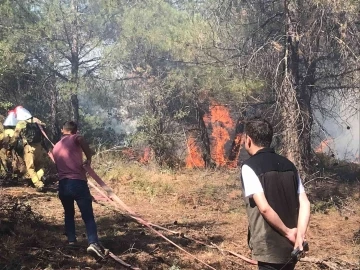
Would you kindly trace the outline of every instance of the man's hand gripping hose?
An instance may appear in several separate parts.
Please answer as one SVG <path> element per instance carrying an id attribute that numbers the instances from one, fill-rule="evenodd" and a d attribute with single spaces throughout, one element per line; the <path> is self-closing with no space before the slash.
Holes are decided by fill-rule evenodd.
<path id="1" fill-rule="evenodd" d="M 291 258 L 295 261 L 299 261 L 303 256 L 304 258 L 304 252 L 309 251 L 309 246 L 307 242 L 305 240 L 303 243 L 303 250 L 299 250 L 301 249 L 298 247 L 294 250 L 291 253 Z"/>
<path id="2" fill-rule="evenodd" d="M 307 242 L 305 240 L 303 243 L 303 248 L 301 251 L 299 247 L 298 247 L 291 252 L 291 257 L 290 259 L 280 270 L 284 269 L 290 262 L 295 262 L 299 261 L 302 257 L 304 257 L 306 251 L 309 251 L 309 246 Z"/>

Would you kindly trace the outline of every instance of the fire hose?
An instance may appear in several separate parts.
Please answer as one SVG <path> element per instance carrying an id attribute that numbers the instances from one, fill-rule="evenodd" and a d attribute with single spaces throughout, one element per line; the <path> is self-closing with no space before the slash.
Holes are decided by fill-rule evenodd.
<path id="1" fill-rule="evenodd" d="M 120 199 L 113 191 L 96 173 L 90 166 L 84 164 L 84 168 L 87 172 L 100 186 L 106 193 L 106 194 L 95 185 L 92 181 L 88 180 L 88 184 L 92 187 L 102 196 L 117 209 L 121 208 L 129 213 L 129 216 L 137 221 L 146 227 L 151 231 L 182 251 L 190 257 L 201 263 L 205 265 L 209 268 L 215 270 L 215 268 L 209 265 L 203 261 L 199 259 L 172 241 L 161 233 L 154 229 L 154 227 L 160 229 L 165 230 L 172 233 L 177 234 L 183 237 L 197 242 L 203 245 L 213 248 L 215 247 L 215 245 L 211 246 L 203 242 L 189 238 L 179 232 L 172 231 L 165 228 L 149 222 L 143 219 L 139 216 Z M 140 268 L 135 268 L 128 264 L 123 261 L 111 252 L 109 254 L 114 260 L 127 267 L 131 269 L 138 269 Z M 238 257 L 251 264 L 256 265 L 257 261 L 249 259 L 244 256 L 228 251 L 229 253 Z M 45 132 L 41 125 L 38 124 L 39 128 L 46 139 L 54 146 L 54 145 Z M 49 156 L 55 163 L 53 156 L 51 152 L 48 152 Z"/>

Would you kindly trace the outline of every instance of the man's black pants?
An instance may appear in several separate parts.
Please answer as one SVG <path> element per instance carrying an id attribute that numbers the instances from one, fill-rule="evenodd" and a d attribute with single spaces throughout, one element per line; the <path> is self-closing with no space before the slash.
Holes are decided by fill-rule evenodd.
<path id="1" fill-rule="evenodd" d="M 262 262 L 258 262 L 258 269 L 261 270 L 281 270 L 279 269 L 286 270 L 294 270 L 295 268 L 295 264 L 292 262 L 288 264 L 285 267 L 285 264 L 277 264 Z"/>

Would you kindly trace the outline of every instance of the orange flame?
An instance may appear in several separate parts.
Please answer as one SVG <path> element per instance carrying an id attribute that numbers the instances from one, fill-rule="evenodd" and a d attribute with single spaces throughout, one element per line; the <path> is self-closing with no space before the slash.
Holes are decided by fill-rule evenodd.
<path id="1" fill-rule="evenodd" d="M 203 117 L 207 130 L 213 131 L 209 137 L 210 143 L 210 155 L 213 163 L 214 163 L 219 167 L 223 167 L 236 168 L 238 159 L 240 153 L 242 140 L 242 133 L 237 134 L 231 145 L 229 131 L 234 131 L 235 125 L 230 115 L 228 108 L 214 101 L 212 101 L 209 107 L 209 113 L 204 115 Z M 200 150 L 195 141 L 194 136 L 189 136 L 187 144 L 188 150 L 188 154 L 186 158 L 186 167 L 190 168 L 199 167 L 197 168 L 205 167 L 205 162 Z M 228 149 L 225 148 L 229 145 Z"/>
<path id="2" fill-rule="evenodd" d="M 123 155 L 125 157 L 130 160 L 132 160 L 136 159 L 136 154 L 132 148 L 125 148 L 121 150 L 121 152 Z"/>
<path id="3" fill-rule="evenodd" d="M 140 157 L 139 162 L 144 164 L 148 163 L 151 158 L 151 148 L 149 147 L 145 147 L 144 152 L 142 157 Z"/>
<path id="4" fill-rule="evenodd" d="M 229 159 L 228 166 L 232 168 L 236 168 L 237 166 L 238 159 L 240 152 L 242 143 L 243 135 L 244 134 L 240 133 L 235 137 L 233 144 L 233 148 L 232 146 L 231 153 Z"/>
<path id="5" fill-rule="evenodd" d="M 333 139 L 329 138 L 324 140 L 316 147 L 314 151 L 317 153 L 324 153 L 329 151 L 330 150 L 330 146 L 329 146 L 333 141 Z"/>
<path id="6" fill-rule="evenodd" d="M 204 121 L 208 126 L 211 125 L 212 129 L 212 133 L 210 138 L 211 142 L 211 157 L 217 166 L 225 166 L 227 163 L 227 158 L 225 154 L 225 145 L 230 139 L 229 133 L 227 129 L 231 129 L 234 128 L 234 124 L 232 119 L 231 119 L 229 111 L 226 107 L 219 104 L 213 101 L 211 104 L 209 109 L 210 113 L 204 116 Z"/>
<path id="7" fill-rule="evenodd" d="M 212 138 L 212 144 L 213 148 L 211 152 L 211 156 L 212 158 L 218 166 L 225 166 L 227 162 L 227 160 L 225 157 L 225 145 L 230 139 L 230 137 L 228 131 L 223 127 L 219 126 L 215 126 L 213 127 Z"/>
<path id="8" fill-rule="evenodd" d="M 233 120 L 231 119 L 230 114 L 227 108 L 213 101 L 209 108 L 210 112 L 210 115 L 206 114 L 204 117 L 204 121 L 208 124 L 211 123 L 212 125 L 217 124 L 222 126 L 226 128 L 233 128 L 234 126 Z"/>
<path id="9" fill-rule="evenodd" d="M 218 166 L 221 167 L 228 166 L 233 168 L 237 166 L 237 160 L 240 154 L 242 133 L 237 135 L 231 145 L 230 153 L 225 153 L 227 152 L 225 148 L 226 144 L 230 142 L 229 130 L 234 130 L 235 126 L 234 122 L 231 117 L 228 109 L 224 106 L 212 101 L 209 107 L 209 113 L 204 115 L 203 119 L 208 130 L 213 130 L 209 137 L 210 141 L 210 153 L 212 161 Z M 205 162 L 193 136 L 190 136 L 188 140 L 188 145 L 189 153 L 186 159 L 186 168 L 192 168 L 196 167 L 200 168 L 205 167 Z"/>
<path id="10" fill-rule="evenodd" d="M 192 136 L 191 136 L 188 138 L 187 145 L 189 152 L 189 153 L 186 158 L 185 163 L 186 161 L 186 168 L 201 168 L 205 167 L 205 163 L 200 153 L 201 153 L 194 137 Z"/>

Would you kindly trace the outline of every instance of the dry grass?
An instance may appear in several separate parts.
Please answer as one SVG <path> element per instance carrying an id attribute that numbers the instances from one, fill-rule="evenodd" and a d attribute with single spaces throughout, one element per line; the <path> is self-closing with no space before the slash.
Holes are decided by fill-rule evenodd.
<path id="1" fill-rule="evenodd" d="M 247 237 L 247 221 L 238 179 L 238 171 L 221 170 L 215 171 L 207 170 L 177 172 L 168 170 L 161 170 L 154 165 L 145 165 L 125 162 L 104 156 L 95 161 L 94 166 L 97 171 L 124 202 L 145 219 L 159 225 L 181 232 L 190 237 L 220 246 L 246 256 L 250 256 L 246 241 Z M 0 250 L 0 269 L 123 269 L 110 260 L 104 264 L 97 264 L 85 254 L 86 238 L 82 236 L 85 230 L 78 212 L 76 217 L 79 235 L 83 248 L 75 252 L 64 247 L 65 238 L 63 234 L 63 217 L 62 208 L 55 193 L 40 194 L 29 188 L 23 187 L 2 189 L 0 197 L 7 195 L 30 205 L 33 211 L 44 217 L 40 221 L 23 224 L 15 224 L 13 230 L 15 234 L 2 234 L 1 239 L 4 243 Z M 93 203 L 100 236 L 103 243 L 124 260 L 143 269 L 207 269 L 124 214 L 120 213 L 104 202 Z M 359 230 L 360 218 L 358 214 L 360 210 L 359 198 L 356 196 L 346 201 L 347 210 L 330 205 L 326 206 L 327 211 L 315 211 L 312 217 L 308 238 L 310 243 L 310 255 L 319 258 L 335 257 L 337 260 L 349 262 L 352 266 L 359 262 L 359 244 L 356 239 Z M 202 246 L 184 238 L 163 232 L 172 240 L 217 269 L 255 269 L 237 258 L 223 255 L 219 251 Z M 300 263 L 298 269 L 321 269 L 316 264 Z M 1 257 L 6 256 L 6 260 Z"/>

